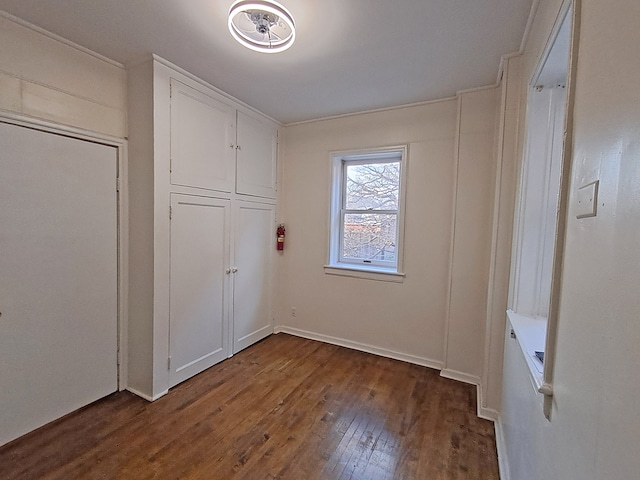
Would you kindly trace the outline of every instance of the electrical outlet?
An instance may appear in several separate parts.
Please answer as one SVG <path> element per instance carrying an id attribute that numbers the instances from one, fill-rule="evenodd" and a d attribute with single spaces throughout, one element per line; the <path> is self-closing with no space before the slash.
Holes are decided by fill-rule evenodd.
<path id="1" fill-rule="evenodd" d="M 292 317 L 296 317 L 297 314 L 296 307 L 291 307 L 291 315 Z"/>

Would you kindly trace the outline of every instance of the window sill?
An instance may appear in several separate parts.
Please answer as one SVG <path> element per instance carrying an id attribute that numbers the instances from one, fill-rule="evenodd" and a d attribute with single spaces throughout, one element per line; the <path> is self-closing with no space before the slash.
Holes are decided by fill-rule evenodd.
<path id="1" fill-rule="evenodd" d="M 387 270 L 383 268 L 370 267 L 366 268 L 362 267 L 358 267 L 330 265 L 325 265 L 324 268 L 325 274 L 344 276 L 372 280 L 400 283 L 404 281 L 405 274 Z"/>
<path id="2" fill-rule="evenodd" d="M 547 318 L 536 318 L 523 315 L 508 310 L 507 315 L 517 341 L 525 358 L 532 382 L 533 387 L 537 393 L 543 384 L 543 364 L 535 356 L 534 351 L 544 351 L 546 338 L 547 322 Z"/>

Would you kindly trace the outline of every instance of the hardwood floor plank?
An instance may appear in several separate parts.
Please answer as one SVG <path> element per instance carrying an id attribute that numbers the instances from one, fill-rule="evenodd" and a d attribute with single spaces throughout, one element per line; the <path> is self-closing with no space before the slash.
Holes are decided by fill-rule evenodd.
<path id="1" fill-rule="evenodd" d="M 498 480 L 498 473 L 493 424 L 475 416 L 475 387 L 439 377 L 439 372 L 431 369 L 279 333 L 268 338 L 172 389 L 169 394 L 151 404 L 127 392 L 116 393 L 0 448 L 0 478 L 9 480 L 107 479 L 306 480 L 450 480 Z"/>

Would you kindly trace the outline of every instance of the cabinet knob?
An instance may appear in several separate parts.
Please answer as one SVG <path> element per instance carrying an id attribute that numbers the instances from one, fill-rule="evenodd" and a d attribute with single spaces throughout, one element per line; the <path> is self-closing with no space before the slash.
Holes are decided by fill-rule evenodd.
<path id="1" fill-rule="evenodd" d="M 234 268 L 231 270 L 233 274 L 234 273 L 235 273 L 239 270 L 236 268 Z"/>
<path id="2" fill-rule="evenodd" d="M 227 275 L 231 273 L 231 269 L 229 268 L 227 268 L 225 272 Z"/>
<path id="3" fill-rule="evenodd" d="M 234 144 L 230 144 L 229 146 L 232 150 L 233 148 L 234 150 L 235 146 Z"/>
<path id="4" fill-rule="evenodd" d="M 236 145 L 236 150 L 241 150 L 241 146 L 240 145 Z"/>

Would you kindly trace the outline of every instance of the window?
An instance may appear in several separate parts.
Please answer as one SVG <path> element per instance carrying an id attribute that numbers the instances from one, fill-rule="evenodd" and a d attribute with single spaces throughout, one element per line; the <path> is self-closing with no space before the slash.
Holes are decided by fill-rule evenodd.
<path id="1" fill-rule="evenodd" d="M 570 48 L 578 43 L 572 28 L 573 12 L 571 0 L 565 0 L 548 45 L 529 85 L 526 127 L 526 142 L 521 173 L 515 221 L 508 317 L 518 342 L 522 349 L 534 385 L 539 393 L 545 394 L 543 410 L 546 417 L 550 419 L 553 390 L 553 368 L 558 320 L 559 291 L 564 245 L 568 195 L 568 179 L 572 155 L 572 116 L 566 114 L 572 110 L 572 101 L 566 87 L 571 88 L 570 64 L 575 54 Z M 543 352 L 544 364 L 536 352 Z"/>
<path id="2" fill-rule="evenodd" d="M 403 221 L 404 172 L 405 168 L 406 147 L 391 147 L 380 149 L 332 154 L 331 238 L 328 267 L 383 273 L 399 273 L 401 264 Z"/>

